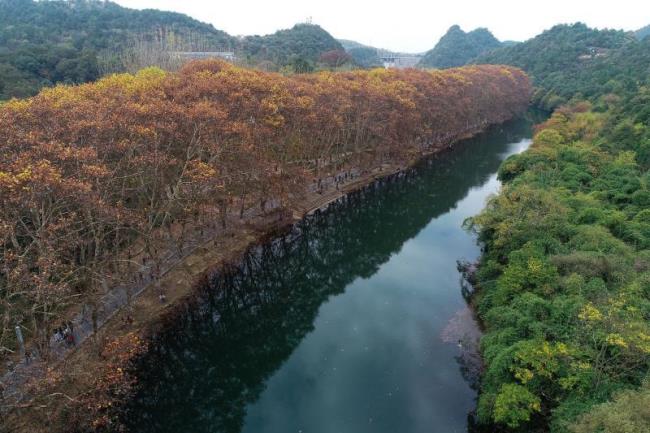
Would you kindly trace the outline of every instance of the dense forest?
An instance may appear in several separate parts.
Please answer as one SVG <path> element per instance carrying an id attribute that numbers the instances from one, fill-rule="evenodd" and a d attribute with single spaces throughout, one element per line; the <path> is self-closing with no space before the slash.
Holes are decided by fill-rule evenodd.
<path id="1" fill-rule="evenodd" d="M 0 142 L 4 144 L 0 160 L 1 279 L 6 290 L 0 291 L 0 315 L 3 319 L 0 346 L 14 350 L 12 326 L 22 324 L 43 352 L 48 349 L 49 330 L 61 309 L 133 276 L 136 268 L 123 255 L 137 240 L 151 257 L 158 238 L 176 237 L 181 249 L 187 232 L 169 229 L 175 224 L 200 226 L 210 220 L 226 224 L 226 214 L 274 202 L 286 207 L 294 193 L 323 178 L 353 168 L 364 171 L 387 162 L 406 162 L 523 111 L 529 102 L 530 86 L 526 75 L 514 67 L 476 66 L 444 71 L 364 71 L 286 76 L 240 68 L 218 60 L 190 62 L 178 73 L 167 73 L 151 67 L 136 74 L 111 75 L 93 84 L 46 89 L 32 99 L 10 101 L 0 107 Z"/>
<path id="2" fill-rule="evenodd" d="M 370 68 L 381 67 L 383 66 L 377 49 L 370 47 L 354 47 L 346 50 L 349 53 L 355 64 L 363 68 Z"/>
<path id="3" fill-rule="evenodd" d="M 635 32 L 636 37 L 639 39 L 643 39 L 649 35 L 650 35 L 650 25 L 649 25 L 642 28 Z"/>
<path id="4" fill-rule="evenodd" d="M 317 25 L 307 24 L 299 24 L 290 29 L 281 30 L 273 34 L 265 36 L 250 36 L 243 39 L 242 50 L 250 63 L 271 62 L 271 68 L 284 65 L 290 65 L 294 67 L 294 71 L 301 72 L 309 72 L 314 69 L 314 65 L 319 61 L 324 53 L 335 51 L 343 51 L 342 45 L 327 32 Z"/>
<path id="5" fill-rule="evenodd" d="M 97 79 L 102 73 L 102 62 L 132 47 L 137 39 L 162 49 L 167 44 L 174 43 L 174 49 L 189 49 L 189 45 L 200 42 L 203 47 L 224 50 L 234 47 L 235 39 L 209 25 L 201 23 L 182 14 L 150 10 L 138 11 L 121 7 L 114 3 L 99 1 L 54 1 L 38 2 L 30 0 L 0 0 L 0 99 L 30 96 L 34 94 L 42 87 L 60 83 L 81 83 Z"/>
<path id="6" fill-rule="evenodd" d="M 594 101 L 601 95 L 608 93 L 617 94 L 625 93 L 635 88 L 638 82 L 646 79 L 648 65 L 650 61 L 650 40 L 646 38 L 640 41 L 631 34 L 621 31 L 592 29 L 581 23 L 570 25 L 558 25 L 534 38 L 518 45 L 497 49 L 472 61 L 478 64 L 507 64 L 521 67 L 532 77 L 536 90 L 533 99 L 534 103 L 544 109 L 552 110 L 574 98 L 585 98 Z"/>
<path id="7" fill-rule="evenodd" d="M 152 10 L 135 10 L 122 7 L 109 1 L 93 0 L 68 0 L 46 1 L 20 0 L 0 0 L 0 100 L 34 95 L 41 88 L 60 83 L 82 83 L 94 80 L 107 73 L 127 71 L 134 72 L 146 66 L 180 66 L 178 61 L 172 61 L 173 53 L 185 51 L 234 51 L 241 62 L 250 65 L 259 65 L 268 70 L 277 70 L 284 67 L 291 71 L 305 72 L 314 69 L 325 52 L 344 50 L 333 37 L 316 25 L 303 24 L 265 36 L 249 36 L 240 39 L 182 14 Z"/>
<path id="8" fill-rule="evenodd" d="M 487 331 L 481 342 L 487 369 L 483 377 L 477 415 L 480 422 L 500 426 L 509 431 L 596 432 L 646 432 L 650 423 L 650 254 L 650 96 L 649 85 L 650 47 L 648 37 L 640 42 L 622 32 L 593 30 L 581 24 L 570 26 L 558 26 L 525 43 L 490 53 L 484 59 L 520 65 L 531 72 L 536 84 L 535 101 L 548 108 L 562 104 L 547 122 L 539 126 L 531 150 L 506 160 L 498 175 L 505 184 L 501 193 L 490 201 L 481 215 L 467 221 L 468 227 L 476 230 L 485 249 L 476 278 L 480 289 L 473 299 Z"/>
<path id="9" fill-rule="evenodd" d="M 462 66 L 479 56 L 501 46 L 501 44 L 486 28 L 479 28 L 469 32 L 465 32 L 457 25 L 453 25 L 440 40 L 433 49 L 425 53 L 419 64 L 422 67 L 445 68 Z"/>

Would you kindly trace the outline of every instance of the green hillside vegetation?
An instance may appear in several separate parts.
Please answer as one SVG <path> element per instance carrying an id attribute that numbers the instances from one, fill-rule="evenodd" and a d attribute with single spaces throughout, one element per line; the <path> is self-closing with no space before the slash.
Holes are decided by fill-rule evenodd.
<path id="1" fill-rule="evenodd" d="M 374 48 L 368 47 L 355 47 L 346 50 L 350 55 L 355 63 L 359 66 L 365 68 L 370 68 L 383 66 L 379 56 L 378 50 Z"/>
<path id="2" fill-rule="evenodd" d="M 340 43 L 344 50 L 348 51 L 352 49 L 359 48 L 371 48 L 377 50 L 377 48 L 373 47 L 360 43 L 356 41 L 343 39 L 338 39 L 336 40 Z"/>
<path id="3" fill-rule="evenodd" d="M 648 40 L 639 41 L 624 31 L 592 29 L 581 23 L 570 25 L 558 25 L 534 38 L 517 45 L 498 49 L 475 59 L 473 63 L 505 64 L 518 66 L 525 70 L 533 79 L 536 90 L 532 101 L 542 108 L 551 110 L 567 102 L 573 97 L 592 99 L 610 93 L 621 95 L 626 92 L 647 76 L 647 67 L 650 56 Z"/>
<path id="4" fill-rule="evenodd" d="M 650 25 L 649 25 L 642 28 L 635 32 L 636 37 L 641 40 L 642 39 L 643 39 L 649 35 L 650 35 Z"/>
<path id="5" fill-rule="evenodd" d="M 342 39 L 338 39 L 345 50 L 351 57 L 355 65 L 362 68 L 369 68 L 382 67 L 383 65 L 379 55 L 390 52 L 387 50 L 365 45 L 355 41 Z"/>
<path id="6" fill-rule="evenodd" d="M 277 66 L 292 65 L 302 62 L 307 62 L 312 65 L 316 63 L 324 52 L 344 50 L 342 45 L 327 32 L 317 25 L 307 24 L 297 24 L 293 28 L 279 31 L 270 35 L 262 36 L 249 36 L 243 39 L 241 50 L 249 63 L 270 62 Z"/>
<path id="7" fill-rule="evenodd" d="M 536 136 L 531 150 L 508 159 L 498 173 L 505 185 L 500 195 L 490 201 L 483 213 L 468 222 L 477 231 L 486 248 L 478 275 L 480 291 L 474 300 L 486 329 L 481 345 L 487 368 L 483 378 L 478 413 L 479 421 L 500 424 L 516 431 L 538 431 L 567 432 L 580 415 L 585 414 L 578 425 L 586 425 L 602 410 L 597 405 L 608 401 L 617 392 L 636 389 L 646 379 L 650 364 L 650 180 L 648 152 L 650 148 L 650 126 L 647 116 L 643 123 L 630 128 L 632 119 L 614 109 L 604 113 L 593 113 L 585 103 L 556 112 Z M 650 91 L 644 88 L 642 96 L 631 100 L 639 109 L 650 101 Z M 629 398 L 648 398 L 642 394 L 634 393 Z"/>
<path id="8" fill-rule="evenodd" d="M 505 186 L 480 215 L 467 221 L 467 227 L 476 231 L 485 249 L 476 276 L 479 289 L 472 299 L 487 330 L 481 343 L 486 369 L 482 381 L 477 413 L 478 421 L 506 431 L 569 433 L 648 433 L 650 424 L 648 385 L 650 366 L 650 93 L 649 83 L 650 41 L 632 41 L 622 32 L 591 30 L 582 25 L 559 26 L 522 45 L 490 54 L 495 58 L 510 58 L 534 73 L 539 92 L 553 92 L 562 101 L 570 101 L 539 127 L 531 149 L 506 160 L 498 173 Z M 586 47 L 610 47 L 606 56 L 575 60 Z M 530 53 L 520 50 L 527 46 Z"/>
<path id="9" fill-rule="evenodd" d="M 31 96 L 42 87 L 60 83 L 79 83 L 94 80 L 101 74 L 99 59 L 100 53 L 116 53 L 132 44 L 133 38 L 137 35 L 145 41 L 159 42 L 175 38 L 177 47 L 180 40 L 200 39 L 204 47 L 224 49 L 232 49 L 235 39 L 211 26 L 177 13 L 150 10 L 138 11 L 121 7 L 111 2 L 91 1 L 57 1 L 37 2 L 29 0 L 0 0 L 0 99 Z"/>
<path id="10" fill-rule="evenodd" d="M 508 40 L 506 41 L 502 41 L 501 43 L 501 47 L 510 47 L 518 44 L 522 42 L 519 41 Z"/>
<path id="11" fill-rule="evenodd" d="M 421 60 L 419 65 L 423 67 L 446 68 L 461 66 L 466 64 L 478 56 L 501 46 L 501 44 L 486 28 L 479 28 L 466 33 L 458 26 L 454 24 L 440 40 L 433 49 L 427 52 Z"/>
<path id="12" fill-rule="evenodd" d="M 342 50 L 341 45 L 330 35 L 318 26 L 303 24 L 265 36 L 251 36 L 240 39 L 182 14 L 155 10 L 135 10 L 122 7 L 114 3 L 97 0 L 60 0 L 54 1 L 0 0 L 0 100 L 35 95 L 39 89 L 59 83 L 73 84 L 92 81 L 107 73 L 127 71 L 133 72 L 150 65 L 173 68 L 180 66 L 181 58 L 170 59 L 171 53 L 179 51 L 232 51 L 249 66 L 263 65 L 265 69 L 276 70 L 288 65 L 290 70 L 311 70 L 325 51 Z"/>

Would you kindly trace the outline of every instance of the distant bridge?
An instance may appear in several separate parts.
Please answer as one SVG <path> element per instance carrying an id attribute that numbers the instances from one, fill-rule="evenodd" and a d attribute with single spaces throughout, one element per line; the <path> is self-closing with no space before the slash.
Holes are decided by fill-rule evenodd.
<path id="1" fill-rule="evenodd" d="M 398 69 L 414 67 L 418 64 L 422 57 L 422 55 L 414 54 L 386 53 L 380 53 L 379 57 L 382 63 L 385 68 L 398 68 Z"/>
<path id="2" fill-rule="evenodd" d="M 223 51 L 198 52 L 193 51 L 191 52 L 173 52 L 173 54 L 181 58 L 189 60 L 203 59 L 216 58 L 220 58 L 232 62 L 236 60 L 235 52 Z"/>

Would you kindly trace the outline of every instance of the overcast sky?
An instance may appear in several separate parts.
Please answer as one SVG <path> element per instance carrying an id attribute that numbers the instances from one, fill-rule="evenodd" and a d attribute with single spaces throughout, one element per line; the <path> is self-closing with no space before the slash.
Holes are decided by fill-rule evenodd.
<path id="1" fill-rule="evenodd" d="M 121 5 L 134 8 L 152 8 L 181 12 L 208 23 L 233 35 L 266 34 L 304 22 L 310 17 L 312 22 L 321 26 L 337 38 L 350 39 L 370 45 L 398 51 L 413 52 L 425 51 L 431 48 L 452 24 L 458 24 L 466 31 L 479 27 L 488 27 L 499 40 L 525 40 L 558 23 L 584 22 L 593 27 L 634 30 L 650 24 L 650 0 L 537 0 L 533 1 L 521 0 L 373 0 L 230 0 L 222 1 L 200 0 L 116 0 Z"/>

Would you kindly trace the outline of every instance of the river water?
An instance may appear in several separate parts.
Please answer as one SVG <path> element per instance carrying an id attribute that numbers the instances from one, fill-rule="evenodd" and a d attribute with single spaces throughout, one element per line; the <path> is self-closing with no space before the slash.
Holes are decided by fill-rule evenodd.
<path id="1" fill-rule="evenodd" d="M 215 276 L 185 310 L 159 332 L 149 353 L 140 361 L 137 371 L 140 380 L 137 395 L 124 410 L 124 420 L 131 432 L 262 433 L 467 432 L 470 413 L 474 410 L 476 395 L 474 384 L 476 364 L 471 348 L 478 331 L 461 293 L 461 280 L 456 264 L 457 259 L 475 260 L 480 252 L 473 236 L 461 229 L 463 221 L 481 210 L 489 195 L 499 191 L 496 170 L 507 156 L 527 149 L 532 125 L 527 118 L 493 128 L 402 175 L 353 194 L 298 224 L 290 234 L 248 254 L 242 265 Z"/>

